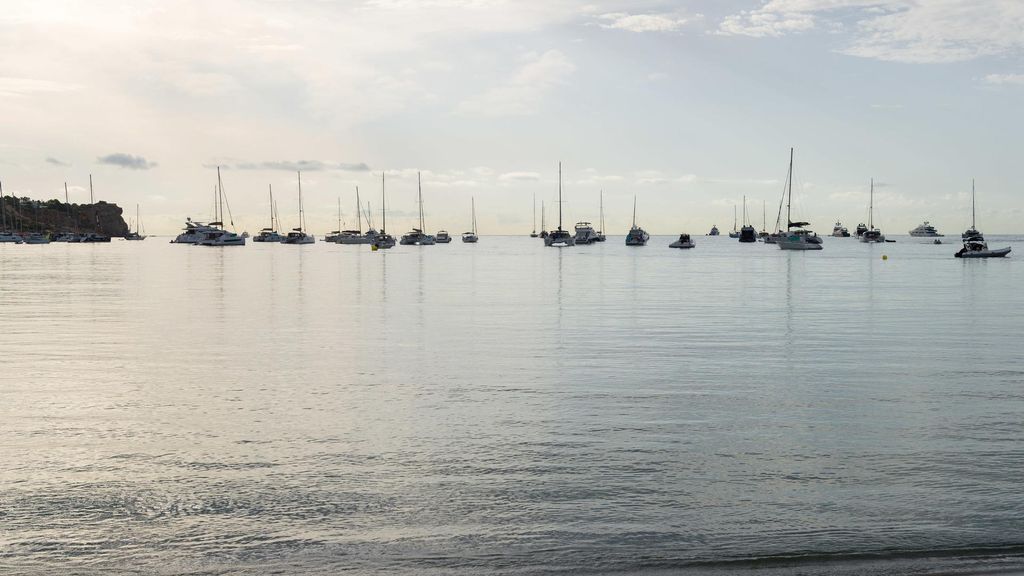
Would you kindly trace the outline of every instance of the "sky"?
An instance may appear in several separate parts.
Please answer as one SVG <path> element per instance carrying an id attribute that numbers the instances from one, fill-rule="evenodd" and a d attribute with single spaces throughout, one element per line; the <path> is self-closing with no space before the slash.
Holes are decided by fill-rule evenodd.
<path id="1" fill-rule="evenodd" d="M 580 0 L 175 0 L 5 0 L 0 18 L 0 177 L 5 195 L 63 199 L 66 181 L 73 202 L 88 202 L 88 177 L 92 173 L 96 197 L 141 212 L 147 233 L 174 234 L 187 218 L 210 219 L 219 165 L 235 229 L 253 232 L 269 224 L 268 187 L 272 186 L 285 229 L 297 225 L 297 170 L 301 170 L 308 229 L 317 235 L 336 228 L 339 197 L 346 227 L 355 226 L 355 188 L 379 220 L 382 170 L 385 174 L 389 232 L 402 233 L 416 221 L 417 172 L 421 174 L 427 230 L 468 230 L 473 197 L 482 234 L 527 234 L 533 227 L 533 202 L 546 207 L 547 229 L 557 225 L 558 162 L 562 162 L 563 226 L 598 218 L 602 192 L 608 234 L 626 233 L 636 197 L 638 223 L 654 234 L 704 233 L 714 224 L 729 230 L 745 195 L 752 224 L 773 228 L 794 147 L 794 215 L 826 234 L 837 220 L 850 228 L 867 219 L 870 178 L 875 180 L 875 224 L 890 235 L 904 233 L 926 219 L 949 235 L 970 225 L 970 182 L 976 178 L 979 229 L 991 233 L 1024 233 L 1020 143 L 1024 128 L 1024 3 L 1019 0 Z"/>

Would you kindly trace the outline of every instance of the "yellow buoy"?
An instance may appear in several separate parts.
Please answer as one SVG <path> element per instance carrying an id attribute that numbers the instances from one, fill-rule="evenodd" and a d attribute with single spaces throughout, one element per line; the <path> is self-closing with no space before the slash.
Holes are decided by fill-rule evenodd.
<path id="1" fill-rule="evenodd" d="M 882 260 L 887 260 L 888 258 L 888 256 L 884 254 L 882 256 Z"/>
<path id="2" fill-rule="evenodd" d="M 376 244 L 372 244 L 371 246 L 371 250 L 373 251 L 377 251 L 379 248 Z"/>

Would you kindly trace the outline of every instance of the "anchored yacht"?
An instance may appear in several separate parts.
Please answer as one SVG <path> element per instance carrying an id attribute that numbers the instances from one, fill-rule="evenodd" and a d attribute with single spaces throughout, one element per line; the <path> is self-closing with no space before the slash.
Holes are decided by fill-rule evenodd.
<path id="1" fill-rule="evenodd" d="M 301 186 L 301 172 L 297 172 L 298 182 L 298 198 L 299 220 L 299 226 L 289 231 L 282 244 L 302 245 L 315 243 L 315 236 L 308 234 L 304 231 L 306 222 L 305 223 L 304 207 Z"/>
<path id="2" fill-rule="evenodd" d="M 684 233 L 680 234 L 679 239 L 669 245 L 670 248 L 678 248 L 685 249 L 694 248 L 695 244 L 691 239 L 690 235 Z"/>
<path id="3" fill-rule="evenodd" d="M 650 235 L 640 227 L 636 225 L 635 217 L 636 213 L 636 196 L 634 196 L 633 219 L 632 225 L 626 237 L 625 242 L 626 246 L 644 246 L 648 242 Z"/>
<path id="4" fill-rule="evenodd" d="M 926 221 L 909 232 L 909 235 L 913 237 L 943 237 L 944 235 L 939 233 L 934 226 L 930 225 L 929 221 Z"/>
<path id="5" fill-rule="evenodd" d="M 559 162 L 558 187 L 559 203 L 559 220 L 557 229 L 549 232 L 545 237 L 543 229 L 544 225 L 543 220 L 543 201 L 542 204 L 542 230 L 541 234 L 544 239 L 545 246 L 566 247 L 575 245 L 575 237 L 567 231 L 562 229 L 562 187 L 561 162 Z"/>
<path id="6" fill-rule="evenodd" d="M 575 226 L 575 234 L 574 239 L 576 244 L 589 244 L 600 241 L 598 234 L 589 222 L 578 222 Z"/>
<path id="7" fill-rule="evenodd" d="M 794 222 L 791 218 L 792 185 L 793 177 L 793 148 L 791 148 L 789 170 L 787 178 L 787 226 L 785 234 L 778 238 L 776 242 L 780 249 L 787 250 L 819 250 L 823 248 L 821 241 L 814 232 L 806 229 L 808 222 Z"/>

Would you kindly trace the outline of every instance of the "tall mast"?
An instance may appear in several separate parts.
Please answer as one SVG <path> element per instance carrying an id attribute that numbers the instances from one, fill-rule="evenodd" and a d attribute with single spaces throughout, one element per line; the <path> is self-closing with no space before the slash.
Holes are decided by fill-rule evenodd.
<path id="1" fill-rule="evenodd" d="M 636 228 L 635 220 L 636 208 L 636 195 L 634 195 L 633 213 L 632 222 L 632 228 Z"/>
<path id="2" fill-rule="evenodd" d="M 380 232 L 382 236 L 386 233 L 386 210 L 385 187 L 385 173 L 382 169 L 382 224 Z"/>
<path id="3" fill-rule="evenodd" d="M 763 200 L 763 221 L 762 230 L 766 230 L 766 202 L 767 201 Z"/>
<path id="4" fill-rule="evenodd" d="M 542 199 L 541 208 L 541 225 L 542 231 L 544 231 L 545 225 L 545 207 L 544 202 Z"/>
<path id="5" fill-rule="evenodd" d="M 417 174 L 418 178 L 418 192 L 419 214 L 419 229 L 425 233 L 424 217 L 423 212 L 422 190 L 421 185 L 421 175 L 419 170 Z"/>
<path id="6" fill-rule="evenodd" d="M 358 229 L 361 236 L 362 232 L 361 227 L 362 223 L 362 219 L 361 204 L 359 194 L 359 189 L 356 185 L 357 205 L 357 221 Z M 368 226 L 369 228 L 369 221 Z"/>
<path id="7" fill-rule="evenodd" d="M 67 204 L 67 212 L 69 220 L 69 227 L 73 223 L 71 215 L 71 206 L 69 201 L 69 197 L 68 190 L 66 182 L 64 184 L 66 204 Z"/>
<path id="8" fill-rule="evenodd" d="M 870 231 L 874 229 L 873 224 L 873 177 L 870 181 L 869 212 L 869 221 L 868 225 Z"/>
<path id="9" fill-rule="evenodd" d="M 218 181 L 217 191 L 218 207 L 219 212 L 218 221 L 222 223 L 221 225 L 223 228 L 223 191 L 221 175 L 220 171 L 220 167 L 218 165 L 217 169 Z"/>
<path id="10" fill-rule="evenodd" d="M 477 226 L 475 212 L 475 197 L 471 197 L 472 222 L 472 231 L 475 236 L 477 233 Z"/>
<path id="11" fill-rule="evenodd" d="M 94 202 L 93 187 L 92 177 L 90 173 L 89 177 L 90 197 L 90 205 L 92 209 L 94 216 L 94 231 L 98 233 L 98 223 L 99 219 Z"/>
<path id="12" fill-rule="evenodd" d="M 734 226 L 733 231 L 736 231 L 737 227 L 737 207 L 734 203 Z"/>
<path id="13" fill-rule="evenodd" d="M 339 234 L 342 228 L 341 223 L 341 198 L 339 194 L 338 201 L 338 228 Z"/>
<path id="14" fill-rule="evenodd" d="M 138 235 L 140 231 L 139 216 L 139 205 L 137 202 L 136 228 L 136 234 Z"/>
<path id="15" fill-rule="evenodd" d="M 561 231 L 562 229 L 562 187 L 561 166 L 561 162 L 559 162 L 558 184 L 559 200 L 559 221 L 558 230 Z"/>
<path id="16" fill-rule="evenodd" d="M 744 210 L 744 227 L 746 227 L 748 223 L 748 219 L 746 203 L 746 197 L 744 194 L 743 198 Z"/>
<path id="17" fill-rule="evenodd" d="M 791 227 L 792 222 L 791 217 L 791 198 L 793 174 L 792 175 L 793 161 L 793 149 L 791 146 L 791 151 L 787 181 L 788 192 L 787 199 L 787 232 Z"/>
<path id="18" fill-rule="evenodd" d="M 299 217 L 299 232 L 303 232 L 302 231 L 304 227 L 303 222 L 304 215 L 303 214 L 302 196 L 301 187 L 301 171 L 297 171 L 298 181 L 298 195 Z"/>
<path id="19" fill-rule="evenodd" d="M 5 201 L 2 189 L 2 182 L 0 182 L 0 232 L 6 232 L 6 216 Z"/>
<path id="20" fill-rule="evenodd" d="M 603 233 L 605 226 L 604 220 L 603 205 L 603 190 L 600 191 L 600 198 L 599 202 L 600 210 L 599 214 L 600 220 L 600 231 L 603 235 Z"/>
<path id="21" fill-rule="evenodd" d="M 275 219 L 275 206 L 273 198 L 272 189 L 272 184 L 268 184 L 270 203 L 271 225 L 271 229 L 276 232 Z"/>

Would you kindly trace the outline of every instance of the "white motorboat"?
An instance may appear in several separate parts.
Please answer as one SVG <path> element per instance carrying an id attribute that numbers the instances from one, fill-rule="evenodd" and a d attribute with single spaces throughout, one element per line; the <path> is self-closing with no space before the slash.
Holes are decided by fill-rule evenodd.
<path id="1" fill-rule="evenodd" d="M 419 216 L 419 228 L 414 228 L 409 232 L 402 236 L 399 243 L 403 245 L 414 245 L 423 246 L 435 244 L 435 237 L 425 233 L 421 180 L 420 174 L 418 171 L 418 194 Z"/>
<path id="2" fill-rule="evenodd" d="M 298 184 L 298 199 L 299 221 L 299 226 L 289 231 L 282 244 L 298 245 L 311 244 L 315 243 L 315 236 L 305 233 L 305 220 L 303 200 L 301 186 L 301 172 L 297 172 Z"/>
<path id="3" fill-rule="evenodd" d="M 582 244 L 588 245 L 600 241 L 597 232 L 589 222 L 578 222 L 575 226 L 574 240 L 577 245 Z"/>
<path id="4" fill-rule="evenodd" d="M 881 232 L 873 226 L 873 177 L 871 180 L 869 196 L 869 217 L 867 229 L 860 236 L 860 241 L 864 243 L 883 243 L 886 241 L 885 237 Z"/>
<path id="5" fill-rule="evenodd" d="M 859 223 L 856 228 L 856 234 L 858 237 L 868 230 L 867 226 L 863 223 Z"/>
<path id="6" fill-rule="evenodd" d="M 440 230 L 434 235 L 435 243 L 441 244 L 445 244 L 450 243 L 452 239 L 449 233 L 445 230 Z"/>
<path id="7" fill-rule="evenodd" d="M 820 238 L 812 231 L 805 229 L 809 222 L 793 222 L 791 216 L 793 169 L 793 157 L 794 151 L 791 147 L 789 168 L 787 179 L 787 225 L 786 232 L 776 240 L 776 244 L 783 250 L 819 250 L 823 248 Z"/>
<path id="8" fill-rule="evenodd" d="M 847 228 L 842 225 L 841 222 L 837 221 L 834 226 L 831 236 L 836 237 L 850 237 L 850 234 Z"/>
<path id="9" fill-rule="evenodd" d="M 640 227 L 636 225 L 635 217 L 636 213 L 636 196 L 634 196 L 633 219 L 631 228 L 627 234 L 625 241 L 625 246 L 645 246 L 651 236 Z"/>
<path id="10" fill-rule="evenodd" d="M 215 228 L 207 224 L 197 221 L 193 221 L 187 217 L 185 227 L 181 233 L 177 235 L 170 243 L 188 244 L 192 245 L 197 244 L 207 231 L 213 230 Z"/>
<path id="11" fill-rule="evenodd" d="M 217 166 L 217 178 L 218 182 L 215 191 L 216 196 L 214 221 L 209 223 L 205 228 L 199 232 L 200 236 L 196 244 L 203 246 L 217 247 L 230 246 L 244 246 L 246 238 L 232 231 L 223 230 L 224 201 L 225 197 L 219 166 Z M 233 218 L 229 217 L 233 228 Z"/>
<path id="12" fill-rule="evenodd" d="M 678 248 L 685 249 L 694 248 L 695 245 L 691 238 L 689 234 L 682 233 L 684 234 L 680 234 L 679 239 L 673 242 L 668 246 L 671 248 Z"/>
<path id="13" fill-rule="evenodd" d="M 465 243 L 474 243 L 478 242 L 477 226 L 475 212 L 475 198 L 471 197 L 471 231 L 462 233 L 462 241 Z"/>
<path id="14" fill-rule="evenodd" d="M 944 235 L 939 233 L 934 226 L 930 225 L 929 221 L 926 221 L 909 232 L 909 235 L 913 237 L 943 237 Z"/>
<path id="15" fill-rule="evenodd" d="M 959 258 L 982 258 L 1005 257 L 1012 251 L 1010 247 L 995 249 L 989 249 L 988 245 L 983 236 L 976 228 L 975 214 L 975 197 L 974 182 L 972 178 L 972 219 L 971 228 L 963 234 L 968 236 L 963 239 L 963 247 L 953 255 Z"/>
<path id="16" fill-rule="evenodd" d="M 566 230 L 562 230 L 562 186 L 561 163 L 559 161 L 558 177 L 559 217 L 558 228 L 546 234 L 543 230 L 543 202 L 542 205 L 542 230 L 541 235 L 544 239 L 545 246 L 558 247 L 567 247 L 575 245 L 575 237 Z"/>
<path id="17" fill-rule="evenodd" d="M 720 232 L 716 225 L 713 225 L 710 231 L 707 235 L 710 236 L 719 236 Z"/>

